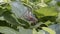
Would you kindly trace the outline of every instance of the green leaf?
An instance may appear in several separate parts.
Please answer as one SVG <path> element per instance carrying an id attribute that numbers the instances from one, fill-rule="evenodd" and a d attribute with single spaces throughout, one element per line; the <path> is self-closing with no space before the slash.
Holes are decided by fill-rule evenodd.
<path id="1" fill-rule="evenodd" d="M 0 9 L 0 15 L 1 15 L 7 10 L 3 10 L 1 7 Z"/>
<path id="2" fill-rule="evenodd" d="M 34 14 L 39 18 L 46 16 L 57 16 L 58 15 L 58 11 L 54 8 L 56 7 L 43 7 L 45 8 L 41 8 L 35 11 Z"/>
<path id="3" fill-rule="evenodd" d="M 11 6 L 8 4 L 3 4 L 1 5 L 0 6 L 0 14 L 1 16 L 4 12 L 9 11 L 11 10 Z"/>
<path id="4" fill-rule="evenodd" d="M 11 2 L 10 4 L 12 8 L 11 9 L 12 11 L 11 12 L 15 14 L 17 18 L 22 18 L 22 16 L 24 16 L 26 12 L 28 12 L 27 6 L 26 8 L 23 4 L 22 6 L 22 3 L 18 1 L 13 1 L 15 2 Z"/>
<path id="5" fill-rule="evenodd" d="M 48 20 L 52 22 L 55 22 L 56 20 L 56 16 L 45 16 L 41 18 L 40 17 L 39 21 L 44 22 L 48 21 Z"/>
<path id="6" fill-rule="evenodd" d="M 19 25 L 19 24 L 15 17 L 13 16 L 11 16 L 13 15 L 9 13 L 11 12 L 5 12 L 3 15 L 6 22 L 7 20 L 7 23 L 9 23 L 13 25 L 17 25 L 15 26 Z"/>
<path id="7" fill-rule="evenodd" d="M 14 29 L 7 27 L 1 27 L 0 25 L 0 32 L 4 34 L 21 34 L 19 32 L 14 30 Z"/>
<path id="8" fill-rule="evenodd" d="M 39 32 L 36 31 L 34 27 L 33 30 L 29 29 L 25 29 L 22 27 L 18 27 L 19 29 L 20 34 L 45 34 L 46 33 L 42 30 L 39 30 Z M 23 32 L 24 32 L 25 33 L 23 33 Z M 30 33 L 28 33 L 28 32 L 29 32 Z"/>
<path id="9" fill-rule="evenodd" d="M 29 0 L 32 2 L 36 2 L 40 0 L 38 0 Z"/>
<path id="10" fill-rule="evenodd" d="M 42 27 L 43 30 L 48 32 L 50 34 L 55 34 L 57 33 L 53 30 L 47 27 Z"/>
<path id="11" fill-rule="evenodd" d="M 58 16 L 56 20 L 56 22 L 60 24 L 60 13 L 59 11 Z"/>
<path id="12" fill-rule="evenodd" d="M 57 5 L 60 6 L 60 1 L 59 2 L 58 0 Z"/>
<path id="13" fill-rule="evenodd" d="M 0 20 L 0 26 L 9 26 L 8 22 L 7 24 L 6 21 L 4 21 Z"/>
<path id="14" fill-rule="evenodd" d="M 48 3 L 53 0 L 44 0 L 45 3 Z"/>
<path id="15" fill-rule="evenodd" d="M 48 21 L 44 23 L 44 24 L 48 26 L 52 23 L 54 22 Z"/>
<path id="16" fill-rule="evenodd" d="M 18 28 L 20 33 L 21 34 L 32 34 L 33 30 L 31 29 L 23 29 L 25 28 L 19 26 Z"/>
<path id="17" fill-rule="evenodd" d="M 29 22 L 23 19 L 18 19 L 21 24 L 25 24 L 24 28 L 25 26 L 25 28 L 29 28 L 30 26 Z"/>
<path id="18" fill-rule="evenodd" d="M 11 2 L 11 0 L 4 0 L 5 3 L 7 3 Z"/>
<path id="19" fill-rule="evenodd" d="M 16 25 L 12 25 L 9 23 L 8 23 L 4 20 L 0 20 L 0 26 L 4 26 L 9 27 L 17 31 L 18 30 Z"/>
<path id="20" fill-rule="evenodd" d="M 0 20 L 4 20 L 4 17 L 2 16 L 1 15 Z"/>
<path id="21" fill-rule="evenodd" d="M 34 27 L 33 30 L 33 34 L 44 34 L 46 33 L 42 30 L 39 30 L 39 32 L 36 31 Z"/>

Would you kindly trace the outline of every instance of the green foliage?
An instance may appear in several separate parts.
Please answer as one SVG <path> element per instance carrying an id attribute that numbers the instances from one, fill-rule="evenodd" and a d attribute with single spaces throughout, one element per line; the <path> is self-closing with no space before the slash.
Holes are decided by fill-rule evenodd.
<path id="1" fill-rule="evenodd" d="M 34 14 L 37 14 L 35 15 L 39 18 L 46 16 L 57 16 L 58 14 L 57 10 L 55 10 L 55 7 L 43 7 L 45 8 L 41 8 L 35 11 Z"/>
<path id="2" fill-rule="evenodd" d="M 43 3 L 41 4 L 41 6 L 36 5 L 38 4 L 40 5 L 40 4 L 42 0 L 21 0 L 21 1 L 16 1 L 16 3 L 15 3 L 16 5 L 13 6 L 11 4 L 7 2 L 7 0 L 5 2 L 7 3 L 4 3 L 4 4 L 0 4 L 0 32 L 4 34 L 21 34 L 18 32 L 20 30 L 20 28 L 17 29 L 18 26 L 23 27 L 23 29 L 26 29 L 24 31 L 28 29 L 31 29 L 31 33 L 32 31 L 37 33 L 41 33 L 41 32 L 36 32 L 40 30 L 44 30 L 50 33 L 50 34 L 52 34 L 53 31 L 53 34 L 55 34 L 55 31 L 52 30 L 47 27 L 54 24 L 57 24 L 58 21 L 60 21 L 60 20 L 56 21 L 57 20 L 57 17 L 60 17 L 58 15 L 60 12 L 58 12 L 57 7 L 60 6 L 60 2 L 57 2 L 56 6 L 50 6 L 48 4 L 45 3 L 50 3 L 50 1 L 52 1 L 52 0 L 44 0 L 44 4 L 48 6 L 45 6 L 43 5 Z M 24 11 L 31 11 L 35 17 L 35 18 L 37 18 L 37 21 L 32 23 L 32 22 L 30 22 L 30 21 L 24 18 L 24 15 L 20 15 L 24 13 L 25 14 Z M 26 10 L 26 7 L 28 9 L 30 8 L 31 10 Z M 14 0 L 13 1 L 11 1 L 11 3 L 15 2 Z M 18 2 L 18 4 L 20 4 L 19 6 L 16 4 Z M 17 7 L 13 7 L 17 5 Z M 22 3 L 21 5 L 20 3 Z M 42 6 L 44 6 L 43 8 Z M 13 11 L 12 9 L 14 9 Z M 23 16 L 22 18 L 21 16 Z M 34 24 L 34 25 L 31 25 Z M 25 9 L 23 10 L 23 9 Z M 14 12 L 14 11 L 16 11 Z M 26 13 L 28 13 L 26 12 Z M 32 30 L 32 29 L 34 29 Z M 21 1 L 22 1 L 22 2 Z M 58 19 L 59 19 L 59 18 Z M 59 22 L 60 23 L 60 22 Z M 30 30 L 29 31 L 30 31 Z M 52 31 L 52 32 L 51 31 Z M 33 34 L 34 34 L 34 33 Z"/>
<path id="3" fill-rule="evenodd" d="M 45 3 L 48 3 L 52 1 L 53 0 L 44 0 Z"/>
<path id="4" fill-rule="evenodd" d="M 15 18 L 8 12 L 4 12 L 4 14 L 3 15 L 5 20 L 9 23 L 15 25 L 19 25 L 19 24 Z"/>
<path id="5" fill-rule="evenodd" d="M 11 9 L 11 8 L 9 4 L 7 3 L 5 4 L 0 5 L 0 14 L 1 16 L 4 12 L 12 10 Z"/>
<path id="6" fill-rule="evenodd" d="M 19 34 L 19 32 L 14 30 L 14 29 L 7 27 L 3 27 L 5 26 L 1 27 L 0 25 L 0 32 L 3 34 Z"/>
<path id="7" fill-rule="evenodd" d="M 60 6 L 60 1 L 59 2 L 58 0 L 57 5 Z"/>

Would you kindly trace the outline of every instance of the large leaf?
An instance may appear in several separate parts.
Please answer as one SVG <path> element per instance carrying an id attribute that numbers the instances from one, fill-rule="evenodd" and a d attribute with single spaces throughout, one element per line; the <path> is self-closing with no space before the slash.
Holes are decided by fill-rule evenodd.
<path id="1" fill-rule="evenodd" d="M 21 34 L 32 34 L 33 30 L 29 29 L 24 29 L 24 28 L 19 26 L 18 28 L 20 33 Z"/>
<path id="2" fill-rule="evenodd" d="M 27 6 L 26 8 L 23 4 L 22 6 L 22 3 L 18 1 L 14 1 L 10 3 L 10 4 L 12 8 L 11 7 L 12 11 L 11 12 L 15 14 L 17 18 L 21 18 L 21 16 L 25 15 L 25 14 L 27 11 Z"/>
<path id="3" fill-rule="evenodd" d="M 54 8 L 56 7 L 43 7 L 45 8 L 41 8 L 35 11 L 34 13 L 38 18 L 46 16 L 57 16 L 58 15 L 58 11 Z"/>
<path id="4" fill-rule="evenodd" d="M 3 15 L 6 22 L 7 20 L 7 23 L 9 23 L 13 25 L 19 25 L 19 23 L 14 16 L 11 16 L 13 15 L 9 13 L 11 12 L 5 12 Z"/>
<path id="5" fill-rule="evenodd" d="M 0 33 L 5 34 L 21 34 L 19 32 L 14 30 L 14 29 L 7 27 L 1 27 L 0 25 Z"/>
<path id="6" fill-rule="evenodd" d="M 39 30 L 39 32 L 36 31 L 34 27 L 33 30 L 29 29 L 25 29 L 21 27 L 18 27 L 20 34 L 45 34 L 46 33 L 42 30 Z M 23 32 L 24 32 L 25 33 L 23 33 Z"/>

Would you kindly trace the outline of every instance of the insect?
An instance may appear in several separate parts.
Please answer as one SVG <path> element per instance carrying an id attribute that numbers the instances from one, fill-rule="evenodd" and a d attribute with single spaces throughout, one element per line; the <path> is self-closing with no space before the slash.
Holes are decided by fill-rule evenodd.
<path id="1" fill-rule="evenodd" d="M 37 20 L 33 14 L 30 9 L 25 6 L 21 4 L 22 3 L 18 1 L 14 1 L 10 3 L 11 7 L 12 7 L 12 11 L 10 12 L 13 12 L 16 16 L 18 18 L 23 18 L 33 23 L 37 21 Z"/>
<path id="2" fill-rule="evenodd" d="M 37 24 L 35 23 L 38 21 L 36 17 L 35 18 L 35 14 L 34 16 L 32 12 L 28 10 L 25 14 L 24 17 L 25 19 L 29 21 L 32 26 Z"/>

